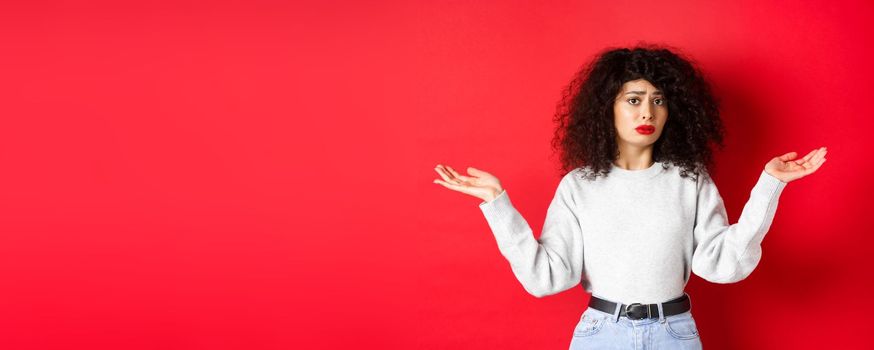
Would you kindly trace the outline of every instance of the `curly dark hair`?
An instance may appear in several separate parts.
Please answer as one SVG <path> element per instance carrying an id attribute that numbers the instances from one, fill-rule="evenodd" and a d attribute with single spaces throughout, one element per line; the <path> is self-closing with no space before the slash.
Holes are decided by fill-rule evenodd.
<path id="1" fill-rule="evenodd" d="M 586 171 L 583 176 L 592 181 L 599 175 L 608 176 L 612 163 L 619 154 L 614 123 L 613 107 L 616 96 L 625 82 L 644 78 L 663 92 L 669 113 L 662 133 L 653 146 L 653 161 L 660 161 L 666 169 L 671 164 L 682 168 L 681 177 L 689 177 L 689 173 L 697 175 L 702 171 L 709 173 L 714 168 L 711 144 L 724 148 L 723 140 L 725 131 L 719 114 L 719 101 L 711 94 L 711 89 L 702 72 L 686 58 L 676 53 L 678 49 L 642 43 L 632 48 L 606 48 L 590 62 L 582 67 L 563 91 L 554 119 L 557 124 L 552 145 L 553 149 L 561 154 L 561 170 L 566 173 L 578 167 Z"/>

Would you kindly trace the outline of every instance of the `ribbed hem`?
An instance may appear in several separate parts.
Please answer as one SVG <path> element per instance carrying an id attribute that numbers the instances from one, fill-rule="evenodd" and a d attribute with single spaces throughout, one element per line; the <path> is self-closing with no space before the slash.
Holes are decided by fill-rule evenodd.
<path id="1" fill-rule="evenodd" d="M 516 245 L 521 238 L 516 236 L 523 233 L 524 219 L 518 216 L 518 211 L 514 208 L 507 192 L 504 190 L 495 198 L 491 201 L 487 202 L 482 202 L 479 206 L 494 235 L 499 247 L 504 251 L 509 247 Z M 523 221 L 516 221 L 516 218 Z"/>
<path id="2" fill-rule="evenodd" d="M 479 204 L 480 208 L 486 216 L 493 216 L 508 209 L 512 207 L 509 197 L 505 188 L 498 196 L 490 201 L 484 201 Z"/>
<path id="3" fill-rule="evenodd" d="M 755 195 L 768 197 L 770 199 L 777 197 L 781 194 L 787 183 L 782 181 L 763 170 L 760 174 L 760 176 L 756 184 L 752 190 L 750 195 Z"/>

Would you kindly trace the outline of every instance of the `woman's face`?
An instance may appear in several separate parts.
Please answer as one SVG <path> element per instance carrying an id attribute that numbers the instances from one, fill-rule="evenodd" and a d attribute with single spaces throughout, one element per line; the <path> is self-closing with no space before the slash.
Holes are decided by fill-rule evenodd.
<path id="1" fill-rule="evenodd" d="M 617 131 L 617 142 L 622 146 L 634 146 L 643 148 L 651 146 L 658 139 L 662 132 L 668 115 L 667 103 L 664 99 L 662 92 L 645 79 L 639 79 L 624 83 L 617 96 L 613 107 L 615 127 Z"/>

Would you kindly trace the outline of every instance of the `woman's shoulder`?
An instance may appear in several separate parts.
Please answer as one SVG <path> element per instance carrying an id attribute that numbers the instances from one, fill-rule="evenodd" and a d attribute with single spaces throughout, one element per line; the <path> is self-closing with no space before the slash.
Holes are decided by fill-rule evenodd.
<path id="1" fill-rule="evenodd" d="M 581 165 L 571 170 L 564 175 L 562 179 L 563 183 L 565 181 L 579 183 L 586 181 L 597 181 L 605 176 L 599 176 L 598 171 L 594 167 L 590 165 Z"/>
<path id="2" fill-rule="evenodd" d="M 707 168 L 703 166 L 685 167 L 674 163 L 666 162 L 666 168 L 665 172 L 670 178 L 681 182 L 685 185 L 694 186 L 700 189 L 704 185 L 713 181 Z"/>

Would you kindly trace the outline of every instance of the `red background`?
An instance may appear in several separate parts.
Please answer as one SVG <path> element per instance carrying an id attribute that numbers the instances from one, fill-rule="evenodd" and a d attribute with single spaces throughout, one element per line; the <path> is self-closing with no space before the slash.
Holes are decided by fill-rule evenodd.
<path id="1" fill-rule="evenodd" d="M 708 349 L 862 348 L 870 334 L 869 299 L 871 291 L 869 203 L 871 194 L 870 125 L 872 118 L 872 2 L 840 1 L 598 2 L 347 2 L 290 3 L 283 1 L 174 1 L 131 5 L 118 2 L 25 1 L 3 3 L 0 12 L 0 165 L 0 349 L 134 349 L 443 348 L 564 349 L 589 298 L 580 287 L 541 300 L 528 295 L 514 278 L 473 198 L 432 183 L 434 165 L 475 166 L 498 176 L 538 235 L 560 175 L 549 145 L 556 102 L 574 72 L 602 48 L 645 41 L 675 45 L 694 58 L 711 79 L 722 102 L 729 139 L 714 174 L 732 221 L 736 221 L 760 171 L 772 156 L 827 146 L 829 161 L 816 173 L 786 186 L 757 271 L 739 284 L 715 285 L 693 276 L 688 286 L 703 342 Z"/>

